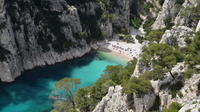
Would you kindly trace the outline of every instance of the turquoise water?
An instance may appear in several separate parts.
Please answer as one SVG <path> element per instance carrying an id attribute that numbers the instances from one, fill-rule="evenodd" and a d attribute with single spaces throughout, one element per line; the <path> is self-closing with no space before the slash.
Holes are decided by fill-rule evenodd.
<path id="1" fill-rule="evenodd" d="M 101 75 L 105 72 L 103 72 L 107 65 L 119 65 L 117 64 L 125 65 L 127 61 L 123 60 L 122 60 L 115 56 L 111 54 L 103 52 L 100 52 L 96 53 L 91 53 L 81 58 L 73 60 L 74 61 L 67 61 L 63 63 L 41 68 L 39 68 L 29 71 L 26 72 L 14 82 L 9 84 L 3 83 L 0 82 L 0 112 L 50 112 L 52 104 L 52 99 L 51 101 L 48 97 L 51 91 L 53 90 L 55 82 L 65 77 L 78 78 L 82 79 L 81 80 L 81 84 L 77 86 L 80 88 L 82 87 L 86 87 L 92 85 L 97 79 L 101 77 Z"/>

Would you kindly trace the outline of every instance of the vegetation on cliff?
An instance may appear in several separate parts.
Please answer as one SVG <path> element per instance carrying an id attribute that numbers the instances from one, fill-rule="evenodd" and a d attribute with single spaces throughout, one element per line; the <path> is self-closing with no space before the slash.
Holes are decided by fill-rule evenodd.
<path id="1" fill-rule="evenodd" d="M 119 85 L 124 83 L 125 84 L 128 80 L 129 82 L 132 73 L 135 68 L 136 63 L 136 59 L 133 59 L 135 60 L 129 62 L 126 67 L 118 66 L 109 66 L 105 69 L 105 73 L 93 86 L 85 88 L 77 89 L 79 90 L 75 93 L 74 94 L 73 99 L 74 97 L 73 101 L 75 104 L 77 109 L 78 109 L 82 112 L 89 112 L 93 110 L 97 104 L 99 102 L 100 102 L 103 97 L 107 94 L 108 90 L 109 87 L 112 86 Z M 64 100 L 56 100 L 55 104 L 54 105 L 54 110 L 53 108 L 52 112 L 62 112 L 66 110 L 66 108 L 72 112 L 76 112 L 76 111 L 71 104 L 71 99 L 66 99 Z M 138 93 L 143 91 L 135 85 L 134 90 L 132 91 L 137 91 Z M 142 85 L 148 84 L 150 85 L 146 85 L 151 87 L 149 82 L 142 82 L 139 84 L 142 88 Z M 62 79 L 61 81 L 63 85 L 68 84 L 69 80 L 63 80 L 66 81 L 64 84 Z M 131 88 L 133 87 L 131 81 L 130 83 L 130 87 L 129 84 L 127 88 L 131 87 Z M 136 79 L 136 80 L 140 80 L 141 79 Z M 132 80 L 134 80 L 135 79 L 131 79 Z"/>
<path id="2" fill-rule="evenodd" d="M 151 85 L 150 80 L 158 80 L 158 79 L 162 80 L 168 71 L 174 79 L 175 74 L 171 74 L 171 68 L 179 62 L 185 61 L 189 66 L 188 70 L 184 73 L 185 78 L 190 78 L 193 73 L 197 72 L 194 66 L 200 63 L 199 60 L 200 49 L 198 45 L 199 45 L 200 41 L 200 32 L 197 32 L 195 37 L 187 47 L 181 50 L 178 46 L 170 46 L 166 44 L 158 43 L 151 43 L 148 47 L 144 48 L 141 56 L 141 60 L 144 66 L 151 66 L 152 70 L 144 73 L 138 77 L 132 77 L 131 79 L 131 75 L 135 68 L 136 63 L 136 59 L 128 63 L 127 67 L 117 66 L 108 66 L 105 71 L 105 73 L 93 86 L 79 89 L 73 96 L 73 104 L 71 99 L 60 100 L 55 103 L 53 112 L 61 112 L 67 110 L 72 112 L 76 112 L 78 108 L 82 112 L 88 112 L 93 110 L 98 102 L 100 102 L 102 98 L 106 95 L 109 87 L 117 85 L 122 85 L 124 94 L 130 94 L 135 93 L 140 95 L 152 92 L 153 89 Z M 162 111 L 167 112 L 172 112 L 170 111 L 177 112 L 181 107 L 181 105 L 177 103 L 172 103 L 168 109 L 166 108 Z M 170 90 L 173 98 L 178 94 L 182 96 L 179 90 L 182 86 L 178 84 L 173 86 Z M 159 31 L 154 34 L 149 35 L 145 38 L 151 38 L 158 42 L 157 35 L 159 38 L 162 33 Z M 68 82 L 70 80 L 64 80 Z M 67 84 L 66 82 L 61 84 Z M 63 87 L 68 87 L 67 85 Z"/>

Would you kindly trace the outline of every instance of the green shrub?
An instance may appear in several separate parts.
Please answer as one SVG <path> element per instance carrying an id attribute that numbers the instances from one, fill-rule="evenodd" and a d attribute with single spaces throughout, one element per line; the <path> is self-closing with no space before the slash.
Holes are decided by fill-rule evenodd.
<path id="1" fill-rule="evenodd" d="M 120 40 L 122 40 L 128 43 L 135 43 L 135 41 L 133 37 L 129 34 L 125 35 L 121 35 L 120 37 Z"/>
<path id="2" fill-rule="evenodd" d="M 187 44 L 191 44 L 192 43 L 192 39 L 191 39 L 188 37 L 187 36 L 184 40 Z"/>
<path id="3" fill-rule="evenodd" d="M 93 86 L 85 88 L 82 88 L 77 91 L 74 97 L 75 97 L 75 103 L 77 104 L 77 108 L 82 112 L 88 112 L 92 111 L 101 100 L 107 93 L 109 87 L 112 86 L 119 85 L 123 83 L 123 82 L 127 82 L 130 79 L 131 75 L 133 72 L 134 71 L 137 60 L 135 59 L 131 60 L 133 61 L 128 62 L 127 66 L 126 67 L 118 66 L 108 66 L 105 70 L 105 74 L 99 79 L 96 82 Z"/>
<path id="4" fill-rule="evenodd" d="M 199 4 L 195 7 L 188 7 L 181 11 L 181 16 L 188 18 L 189 22 L 188 20 L 189 23 L 187 24 L 192 24 L 190 23 L 195 22 L 197 25 L 198 20 L 199 22 L 200 16 L 199 17 L 200 9 L 200 4 Z"/>
<path id="5" fill-rule="evenodd" d="M 176 0 L 175 4 L 182 5 L 185 1 L 186 0 Z"/>
<path id="6" fill-rule="evenodd" d="M 169 107 L 168 109 L 166 108 L 163 109 L 163 112 L 178 112 L 182 107 L 182 105 L 176 102 L 173 102 Z"/>
<path id="7" fill-rule="evenodd" d="M 139 29 L 142 23 L 142 19 L 140 17 L 136 17 L 132 19 L 131 20 L 130 24 L 131 22 L 131 27 L 132 25 L 135 29 Z"/>
<path id="8" fill-rule="evenodd" d="M 195 70 L 191 68 L 188 68 L 184 73 L 184 78 L 187 79 L 191 78 L 192 76 L 195 72 Z"/>
<path id="9" fill-rule="evenodd" d="M 157 65 L 160 66 L 164 68 L 170 68 L 177 63 L 177 62 L 182 61 L 182 54 L 175 49 L 166 44 L 151 44 L 151 45 L 143 50 L 143 53 L 141 57 L 141 61 L 143 61 L 143 60 L 148 63 L 152 62 L 154 67 L 155 66 Z M 158 58 L 155 58 L 156 57 Z"/>
<path id="10" fill-rule="evenodd" d="M 173 28 L 171 27 L 175 24 L 173 23 L 172 22 L 172 18 L 173 17 L 169 16 L 164 20 L 166 26 L 166 30 L 167 29 Z"/>
<path id="11" fill-rule="evenodd" d="M 123 92 L 127 94 L 130 94 L 135 93 L 139 95 L 147 93 L 151 91 L 153 90 L 151 89 L 153 89 L 151 84 L 150 81 L 142 78 L 138 78 L 134 77 L 132 78 L 128 81 L 126 81 L 123 85 Z"/>
<path id="12" fill-rule="evenodd" d="M 182 96 L 184 95 L 180 92 L 182 91 L 178 91 L 177 93 L 180 98 L 184 97 Z"/>
<path id="13" fill-rule="evenodd" d="M 116 18 L 117 17 L 113 14 L 108 12 L 104 12 L 102 15 L 102 19 L 106 20 L 109 19 L 110 21 L 114 21 Z"/>
<path id="14" fill-rule="evenodd" d="M 144 37 L 140 36 L 141 35 L 136 35 L 136 38 L 140 44 L 141 43 L 144 41 Z"/>
<path id="15" fill-rule="evenodd" d="M 152 3 L 148 2 L 144 3 L 144 6 L 143 7 L 146 14 L 148 14 L 150 12 L 150 8 L 153 8 L 154 7 Z"/>
<path id="16" fill-rule="evenodd" d="M 162 30 L 153 30 L 149 32 L 145 37 L 145 39 L 151 41 L 149 42 L 157 41 L 155 42 L 159 43 L 161 39 L 163 34 L 164 34 L 164 31 Z"/>
<path id="17" fill-rule="evenodd" d="M 191 109 L 187 109 L 189 110 L 186 110 L 186 112 L 191 112 Z"/>
<path id="18" fill-rule="evenodd" d="M 199 59 L 200 55 L 200 45 L 199 47 L 200 43 L 200 32 L 197 32 L 191 44 L 189 45 L 188 46 L 185 52 L 185 56 L 186 54 L 185 59 L 187 63 L 187 65 L 188 63 L 191 67 L 195 65 L 200 64 L 200 57 Z"/>
<path id="19" fill-rule="evenodd" d="M 159 0 L 159 4 L 162 6 L 165 0 Z"/>
<path id="20" fill-rule="evenodd" d="M 147 32 L 148 33 L 151 29 L 151 27 L 155 21 L 155 18 L 152 18 L 148 17 L 143 26 L 143 27 L 146 33 Z"/>
<path id="21" fill-rule="evenodd" d="M 172 90 L 171 92 L 172 98 L 175 98 L 178 92 L 178 90 Z"/>
<path id="22" fill-rule="evenodd" d="M 172 47 L 166 44 L 162 44 L 155 43 L 151 44 L 147 47 L 143 49 L 143 54 L 141 55 L 141 59 L 140 61 L 142 65 L 143 66 L 148 68 L 150 67 L 154 70 L 146 72 L 143 74 L 142 75 L 143 78 L 150 80 L 154 80 L 163 79 L 163 78 L 165 75 L 165 73 L 169 72 L 172 77 L 174 78 L 174 76 L 171 72 L 171 68 L 178 62 L 182 62 L 184 58 L 184 56 L 180 51 L 179 49 L 175 48 Z"/>
<path id="23" fill-rule="evenodd" d="M 152 71 L 146 72 L 141 75 L 141 77 L 142 77 L 148 80 L 156 80 L 163 79 L 165 75 L 165 70 L 164 72 L 163 67 L 156 65 Z"/>
<path id="24" fill-rule="evenodd" d="M 87 33 L 85 32 L 81 32 L 79 33 L 77 38 L 81 39 L 85 39 L 87 37 Z"/>

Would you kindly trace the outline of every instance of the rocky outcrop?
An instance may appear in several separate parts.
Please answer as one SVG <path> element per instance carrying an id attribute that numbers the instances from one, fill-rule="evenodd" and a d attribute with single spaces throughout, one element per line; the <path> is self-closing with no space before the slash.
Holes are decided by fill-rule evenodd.
<path id="1" fill-rule="evenodd" d="M 200 107 L 199 102 L 200 102 L 199 97 L 199 90 L 200 78 L 199 74 L 194 74 L 191 78 L 186 80 L 184 85 L 181 89 L 179 94 L 177 94 L 175 98 L 172 98 L 172 95 L 168 92 L 170 91 L 163 91 L 159 92 L 160 100 L 161 98 L 161 103 L 162 107 L 168 106 L 173 102 L 177 102 L 184 106 L 178 111 L 180 112 L 184 112 L 188 110 L 191 110 L 191 112 L 197 112 L 196 109 L 197 111 Z"/>
<path id="2" fill-rule="evenodd" d="M 166 73 L 166 75 L 162 80 L 158 80 L 154 81 L 153 80 L 151 81 L 152 85 L 153 89 L 154 87 L 154 91 L 157 95 L 161 90 L 166 89 L 168 89 L 168 87 L 172 86 L 178 82 L 182 81 L 183 77 L 183 74 L 185 70 L 186 66 L 185 67 L 184 62 L 180 63 L 178 63 L 173 67 L 171 71 L 173 75 L 174 73 L 175 77 L 174 79 L 170 74 L 171 73 Z"/>
<path id="3" fill-rule="evenodd" d="M 153 25 L 152 24 L 152 29 L 162 29 L 166 27 L 165 22 L 165 21 L 167 18 L 168 17 L 174 16 L 175 4 L 175 0 L 165 0 L 164 5 L 163 3 L 162 9 L 159 13 Z"/>
<path id="4" fill-rule="evenodd" d="M 197 27 L 196 28 L 196 32 L 200 31 L 200 22 L 199 20 Z"/>
<path id="5" fill-rule="evenodd" d="M 200 108 L 200 103 L 199 105 L 200 101 L 198 100 L 195 101 L 194 99 L 194 101 L 190 103 L 183 106 L 178 112 L 199 112 Z"/>
<path id="6" fill-rule="evenodd" d="M 50 65 L 55 63 L 74 58 L 79 57 L 90 51 L 94 47 L 91 45 L 94 45 L 105 38 L 112 38 L 113 33 L 116 33 L 113 27 L 117 27 L 120 29 L 124 29 L 129 32 L 129 1 L 125 0 L 118 0 L 115 4 L 112 9 L 113 13 L 118 18 L 113 22 L 108 18 L 103 18 L 102 14 L 106 9 L 101 6 L 99 2 L 90 0 L 88 1 L 76 1 L 54 0 L 0 0 L 0 57 L 1 55 L 0 62 L 0 79 L 3 81 L 10 82 L 20 75 L 24 70 L 31 69 L 38 66 Z"/>
<path id="7" fill-rule="evenodd" d="M 181 9 L 180 10 L 180 11 L 176 17 L 174 21 L 174 22 L 176 26 L 180 25 L 181 26 L 196 27 L 198 20 L 195 19 L 191 16 L 189 15 L 193 14 L 189 11 L 187 10 L 190 8 L 197 7 L 198 4 L 200 4 L 200 1 L 198 0 L 185 0 L 185 2 L 183 4 Z"/>
<path id="8" fill-rule="evenodd" d="M 146 94 L 146 96 L 140 97 L 133 93 L 132 97 L 121 93 L 122 89 L 120 86 L 112 87 L 109 89 L 108 93 L 96 107 L 93 112 L 140 112 L 144 111 L 144 112 L 148 111 L 153 105 L 149 102 L 154 102 L 158 97 L 159 103 L 157 110 L 163 111 L 161 110 L 165 107 L 169 107 L 172 102 L 177 102 L 183 105 L 183 106 L 179 112 L 184 112 L 188 110 L 195 112 L 199 111 L 200 106 L 199 103 L 199 93 L 200 84 L 199 80 L 200 80 L 198 75 L 193 75 L 193 77 L 189 79 L 184 79 L 184 73 L 187 68 L 187 66 L 183 61 L 174 66 L 171 71 L 173 75 L 173 78 L 170 73 L 166 73 L 165 78 L 158 80 L 151 80 L 152 87 L 154 88 L 154 93 Z M 154 11 L 153 14 L 151 9 L 150 12 L 155 18 L 157 16 L 156 20 L 152 26 L 153 29 L 162 29 L 166 28 L 167 29 L 161 39 L 160 43 L 165 43 L 171 46 L 179 46 L 180 48 L 187 47 L 188 43 L 190 43 L 194 36 L 195 32 L 199 30 L 199 24 L 200 24 L 199 20 L 192 20 L 191 18 L 183 17 L 181 14 L 183 10 L 184 12 L 186 7 L 194 7 L 199 4 L 199 0 L 185 0 L 184 4 L 179 3 L 175 0 L 165 0 L 161 10 L 158 14 Z M 143 73 L 152 69 L 151 65 L 147 66 L 143 65 L 143 64 L 140 60 L 140 56 L 135 68 L 134 72 L 131 77 L 139 77 Z M 155 0 L 147 0 L 144 2 L 151 2 Z M 143 47 L 144 46 L 148 46 L 148 43 L 144 43 Z M 170 24 L 170 26 L 167 25 Z"/>
<path id="9" fill-rule="evenodd" d="M 159 12 L 157 17 L 153 25 L 152 24 L 152 29 L 161 29 L 170 27 L 174 25 L 177 26 L 181 26 L 196 27 L 197 23 L 198 23 L 198 19 L 194 19 L 199 17 L 198 13 L 200 12 L 191 12 L 190 8 L 192 8 L 197 7 L 200 2 L 197 0 L 185 0 L 183 4 L 179 3 L 178 4 L 176 0 L 165 0 L 163 6 L 162 5 L 162 10 Z M 193 14 L 194 13 L 196 14 Z"/>
<path id="10" fill-rule="evenodd" d="M 147 71 L 148 71 L 152 70 L 152 66 L 150 63 L 148 66 L 144 65 L 142 61 L 141 62 L 141 57 L 139 57 L 135 67 L 135 69 L 132 75 L 132 77 L 140 77 L 138 76 Z M 149 44 L 149 42 L 143 42 L 141 46 L 143 46 L 140 48 L 144 47 L 147 47 Z"/>
<path id="11" fill-rule="evenodd" d="M 200 89 L 199 91 L 200 84 L 199 86 L 200 82 L 200 75 L 198 74 L 194 74 L 191 78 L 186 80 L 184 86 L 180 91 L 183 95 L 182 99 L 181 97 L 176 97 L 178 98 L 174 99 L 182 104 L 185 104 L 183 105 L 187 104 L 192 101 L 199 98 L 198 97 L 200 94 Z"/>
<path id="12" fill-rule="evenodd" d="M 125 95 L 122 94 L 122 88 L 121 86 L 117 86 L 115 87 L 110 87 L 108 91 L 107 95 L 102 98 L 101 102 L 99 102 L 99 103 L 93 111 L 94 112 L 108 112 L 112 111 L 117 112 L 134 112 L 131 110 L 129 110 L 127 105 L 126 100 L 127 99 Z"/>
<path id="13" fill-rule="evenodd" d="M 178 45 L 180 47 L 186 47 L 187 45 L 186 41 L 184 40 L 187 38 L 192 39 L 194 36 L 194 31 L 190 28 L 184 26 L 180 26 L 176 27 L 174 26 L 171 30 L 167 30 L 164 35 L 163 35 L 161 40 L 160 43 L 166 43 L 172 46 L 174 46 Z"/>
<path id="14" fill-rule="evenodd" d="M 96 107 L 93 112 L 143 112 L 148 110 L 153 106 L 156 99 L 156 97 L 154 93 L 151 93 L 140 96 L 135 94 L 131 95 L 133 96 L 128 96 L 122 93 L 122 87 L 120 86 L 116 86 L 114 87 L 110 87 L 108 91 L 108 93 Z"/>
<path id="15" fill-rule="evenodd" d="M 146 0 L 147 3 L 150 3 L 154 6 L 149 9 L 150 16 L 154 18 L 157 17 L 159 12 L 162 7 L 159 3 L 159 1 L 157 0 Z"/>

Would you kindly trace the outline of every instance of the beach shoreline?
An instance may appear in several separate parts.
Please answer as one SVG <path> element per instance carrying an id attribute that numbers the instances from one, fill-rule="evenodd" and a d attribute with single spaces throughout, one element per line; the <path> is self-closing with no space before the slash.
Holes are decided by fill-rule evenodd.
<path id="1" fill-rule="evenodd" d="M 106 52 L 109 52 L 123 59 L 125 59 L 129 61 L 133 59 L 134 58 L 139 58 L 140 53 L 142 52 L 142 48 L 143 44 L 139 42 L 136 38 L 136 35 L 143 35 L 143 33 L 142 32 L 138 30 L 132 29 L 131 31 L 131 35 L 134 41 L 133 43 L 128 43 L 118 39 L 112 40 L 106 40 L 104 44 L 100 45 L 99 50 Z"/>
<path id="2" fill-rule="evenodd" d="M 119 53 L 117 52 L 104 47 L 105 48 L 101 47 L 97 49 L 99 50 L 98 51 L 109 53 L 110 53 L 128 62 L 132 60 L 133 58 L 130 57 Z"/>

